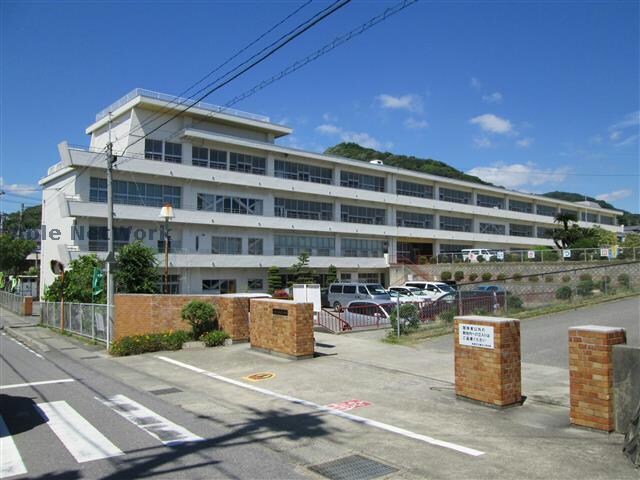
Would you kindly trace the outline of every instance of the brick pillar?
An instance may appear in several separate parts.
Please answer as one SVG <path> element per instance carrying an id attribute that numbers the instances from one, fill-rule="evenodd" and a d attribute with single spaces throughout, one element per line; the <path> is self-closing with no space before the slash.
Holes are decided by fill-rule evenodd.
<path id="1" fill-rule="evenodd" d="M 570 420 L 572 424 L 611 432 L 615 429 L 613 409 L 613 375 L 612 346 L 626 343 L 626 334 L 623 328 L 588 325 L 569 328 L 569 359 L 570 381 Z"/>
<path id="2" fill-rule="evenodd" d="M 503 407 L 522 403 L 521 384 L 520 323 L 518 319 L 479 316 L 459 316 L 454 319 L 455 365 L 455 392 L 458 397 L 470 399 L 494 406 Z"/>

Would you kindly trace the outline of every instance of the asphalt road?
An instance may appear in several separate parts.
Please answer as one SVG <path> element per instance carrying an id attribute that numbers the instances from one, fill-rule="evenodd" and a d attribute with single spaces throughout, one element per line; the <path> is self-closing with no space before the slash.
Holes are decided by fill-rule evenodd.
<path id="1" fill-rule="evenodd" d="M 230 428 L 196 416 L 161 400 L 161 396 L 143 392 L 112 379 L 91 367 L 91 361 L 96 362 L 96 354 L 88 350 L 81 363 L 72 360 L 62 352 L 54 350 L 41 354 L 26 347 L 2 332 L 0 336 L 0 444 L 2 452 L 0 478 L 64 479 L 91 478 L 113 479 L 118 478 L 302 478 L 277 453 L 249 442 L 243 436 L 243 425 Z M 62 381 L 58 383 L 33 383 Z"/>

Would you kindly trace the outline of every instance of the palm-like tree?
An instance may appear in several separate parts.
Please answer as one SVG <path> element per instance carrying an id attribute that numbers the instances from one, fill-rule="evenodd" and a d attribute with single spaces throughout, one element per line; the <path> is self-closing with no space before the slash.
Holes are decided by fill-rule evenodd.
<path id="1" fill-rule="evenodd" d="M 579 228 L 576 223 L 577 221 L 577 217 L 574 213 L 560 212 L 554 218 L 554 222 L 559 225 L 562 225 L 562 228 L 554 228 L 552 232 L 552 238 L 557 248 L 561 249 L 565 249 L 569 247 L 571 243 L 579 237 Z"/>

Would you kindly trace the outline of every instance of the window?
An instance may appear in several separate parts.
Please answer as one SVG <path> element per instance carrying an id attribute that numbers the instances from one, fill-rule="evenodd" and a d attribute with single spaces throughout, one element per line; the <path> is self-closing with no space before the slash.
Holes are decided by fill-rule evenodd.
<path id="1" fill-rule="evenodd" d="M 145 159 L 162 160 L 163 148 L 163 143 L 161 140 L 145 139 Z"/>
<path id="2" fill-rule="evenodd" d="M 177 163 L 182 163 L 182 144 L 177 143 L 165 142 L 165 154 L 164 159 L 166 162 Z"/>
<path id="3" fill-rule="evenodd" d="M 249 215 L 263 215 L 263 200 L 257 199 L 236 197 L 198 193 L 197 196 L 197 210 L 212 211 L 222 213 L 231 213 Z"/>
<path id="4" fill-rule="evenodd" d="M 88 226 L 88 247 L 89 251 L 108 251 L 108 231 L 107 226 Z M 128 244 L 131 232 L 131 229 L 127 227 L 114 227 L 114 249 L 117 250 L 123 246 Z"/>
<path id="5" fill-rule="evenodd" d="M 609 225 L 613 225 L 615 224 L 614 217 L 600 215 L 600 223 L 602 224 Z"/>
<path id="6" fill-rule="evenodd" d="M 590 222 L 593 223 L 597 223 L 598 219 L 598 215 L 594 213 L 588 212 L 581 212 L 581 217 L 582 221 Z"/>
<path id="7" fill-rule="evenodd" d="M 209 166 L 209 149 L 202 147 L 192 146 L 192 165 L 196 166 L 207 167 Z"/>
<path id="8" fill-rule="evenodd" d="M 335 239 L 330 237 L 315 237 L 305 236 L 283 235 L 274 235 L 274 255 L 285 255 L 296 256 L 303 252 L 305 252 L 312 256 L 335 256 Z"/>
<path id="9" fill-rule="evenodd" d="M 169 202 L 174 208 L 181 208 L 181 187 L 162 185 L 131 182 L 115 180 L 113 182 L 113 203 L 122 204 L 160 207 Z M 107 189 L 106 180 L 93 177 L 90 180 L 90 201 L 95 202 L 107 202 Z"/>
<path id="10" fill-rule="evenodd" d="M 544 227 L 538 226 L 536 229 L 538 239 L 539 238 L 551 238 L 552 236 L 553 228 L 549 227 Z"/>
<path id="11" fill-rule="evenodd" d="M 506 235 L 506 227 L 505 225 L 489 223 L 479 223 L 479 233 L 487 234 L 500 235 Z"/>
<path id="12" fill-rule="evenodd" d="M 242 252 L 242 242 L 241 238 L 231 237 L 217 237 L 213 236 L 211 240 L 212 248 L 211 254 L 219 254 L 240 255 Z"/>
<path id="13" fill-rule="evenodd" d="M 227 170 L 227 152 L 213 149 L 209 149 L 210 158 L 209 167 L 211 168 L 218 169 Z"/>
<path id="14" fill-rule="evenodd" d="M 251 290 L 262 290 L 264 289 L 263 284 L 263 279 L 249 279 L 248 282 L 248 289 Z"/>
<path id="15" fill-rule="evenodd" d="M 341 171 L 341 180 L 340 185 L 346 187 L 383 192 L 385 191 L 385 180 L 383 177 L 379 177 L 351 172 L 345 171 Z"/>
<path id="16" fill-rule="evenodd" d="M 452 231 L 471 232 L 472 230 L 472 220 L 470 219 L 455 217 L 444 216 L 440 216 L 440 224 L 439 229 L 444 230 Z"/>
<path id="17" fill-rule="evenodd" d="M 331 169 L 327 168 L 275 159 L 274 168 L 274 176 L 280 178 L 326 184 L 332 184 L 333 174 Z"/>
<path id="18" fill-rule="evenodd" d="M 167 276 L 168 294 L 180 294 L 180 275 L 176 274 L 171 274 Z M 160 276 L 160 281 L 158 285 L 158 291 L 163 293 L 164 289 L 164 276 Z"/>
<path id="19" fill-rule="evenodd" d="M 304 219 L 325 220 L 329 221 L 333 220 L 333 204 L 303 200 L 279 198 L 275 198 L 275 209 L 274 213 L 276 217 L 297 218 Z"/>
<path id="20" fill-rule="evenodd" d="M 503 198 L 481 194 L 476 194 L 476 204 L 482 207 L 493 208 L 504 209 L 505 200 Z"/>
<path id="21" fill-rule="evenodd" d="M 236 293 L 236 280 L 232 279 L 202 279 L 202 289 L 203 293 L 216 294 L 221 294 Z"/>
<path id="22" fill-rule="evenodd" d="M 467 204 L 471 203 L 471 192 L 462 191 L 440 187 L 439 190 L 439 198 L 440 200 L 449 202 Z"/>
<path id="23" fill-rule="evenodd" d="M 382 240 L 356 239 L 351 238 L 342 238 L 342 257 L 383 257 L 386 252 L 386 242 Z"/>
<path id="24" fill-rule="evenodd" d="M 381 225 L 386 224 L 386 212 L 384 209 L 380 209 L 347 205 L 341 205 L 341 222 Z"/>
<path id="25" fill-rule="evenodd" d="M 532 203 L 509 199 L 509 210 L 517 212 L 529 213 L 533 213 L 533 207 Z"/>
<path id="26" fill-rule="evenodd" d="M 546 216 L 555 217 L 555 216 L 557 212 L 557 208 L 553 206 L 545 205 L 537 205 L 536 208 L 536 212 L 538 215 L 542 215 Z"/>
<path id="27" fill-rule="evenodd" d="M 574 210 L 564 209 L 566 208 L 561 208 L 561 213 L 564 214 L 573 215 L 577 220 L 578 216 L 578 212 Z"/>
<path id="28" fill-rule="evenodd" d="M 229 170 L 233 171 L 263 175 L 266 175 L 266 158 L 241 153 L 231 152 L 230 155 L 230 159 Z"/>
<path id="29" fill-rule="evenodd" d="M 472 247 L 471 245 L 455 244 L 441 244 L 439 248 L 439 252 L 443 254 L 446 253 L 458 253 L 466 249 L 471 249 Z"/>
<path id="30" fill-rule="evenodd" d="M 533 226 L 531 225 L 514 224 L 510 224 L 510 236 L 529 237 L 533 237 Z"/>
<path id="31" fill-rule="evenodd" d="M 380 280 L 380 274 L 378 273 L 359 273 L 358 276 L 358 282 L 364 283 L 375 284 L 381 283 Z"/>
<path id="32" fill-rule="evenodd" d="M 261 238 L 249 238 L 248 241 L 248 255 L 263 255 L 263 239 Z"/>
<path id="33" fill-rule="evenodd" d="M 180 240 L 173 240 L 169 234 L 168 241 L 168 251 L 171 253 L 175 253 L 181 251 L 182 247 L 182 244 Z M 165 241 L 166 240 L 162 239 L 157 241 L 157 249 L 160 254 L 164 252 Z"/>
<path id="34" fill-rule="evenodd" d="M 423 198 L 433 198 L 433 187 L 429 185 L 420 184 L 398 180 L 396 183 L 396 193 L 399 195 L 409 196 Z"/>
<path id="35" fill-rule="evenodd" d="M 433 228 L 433 215 L 410 212 L 398 211 L 396 215 L 396 225 L 405 227 L 414 228 L 421 228 L 428 229 Z"/>

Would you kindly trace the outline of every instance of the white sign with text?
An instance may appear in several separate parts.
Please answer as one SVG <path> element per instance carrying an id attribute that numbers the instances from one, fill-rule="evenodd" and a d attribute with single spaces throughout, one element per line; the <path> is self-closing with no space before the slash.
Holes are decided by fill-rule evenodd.
<path id="1" fill-rule="evenodd" d="M 494 347 L 494 327 L 492 326 L 477 325 L 471 324 L 465 324 L 461 323 L 459 326 L 459 344 L 461 345 L 484 348 L 493 349 Z"/>

